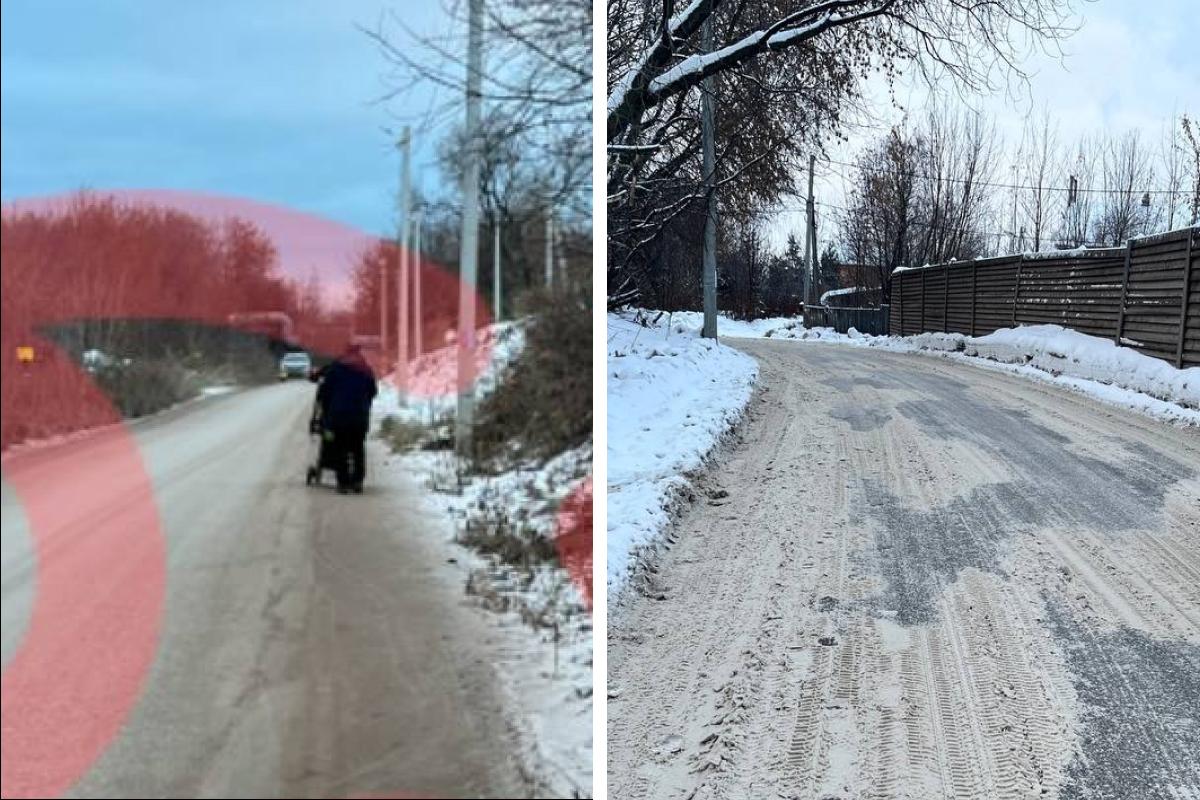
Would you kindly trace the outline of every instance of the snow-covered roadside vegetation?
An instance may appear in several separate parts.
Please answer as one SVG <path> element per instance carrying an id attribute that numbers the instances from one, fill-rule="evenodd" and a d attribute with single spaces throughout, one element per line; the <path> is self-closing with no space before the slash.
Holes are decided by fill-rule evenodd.
<path id="1" fill-rule="evenodd" d="M 514 738 L 527 778 L 541 796 L 590 796 L 592 781 L 592 626 L 589 597 L 562 562 L 558 545 L 572 522 L 590 527 L 590 518 L 564 520 L 564 502 L 585 496 L 590 513 L 591 435 L 549 455 L 530 455 L 525 444 L 500 441 L 512 432 L 504 396 L 518 390 L 525 398 L 529 393 L 519 385 L 547 338 L 534 317 L 525 319 L 491 326 L 479 336 L 490 352 L 480 371 L 478 437 L 487 439 L 484 449 L 491 454 L 468 465 L 453 454 L 455 349 L 453 345 L 426 354 L 414 362 L 410 385 L 445 389 L 431 396 L 403 402 L 393 385 L 385 383 L 377 403 L 378 433 L 396 453 L 386 466 L 387 473 L 416 479 L 429 490 L 424 501 L 443 519 L 447 558 L 461 573 L 465 594 L 492 622 L 502 641 L 495 667 L 497 680 L 508 696 Z"/>
<path id="2" fill-rule="evenodd" d="M 737 422 L 750 399 L 758 368 L 754 360 L 738 351 L 699 336 L 696 315 L 644 311 L 608 315 L 607 369 L 608 373 L 608 467 L 607 582 L 610 597 L 616 598 L 638 560 L 648 553 L 692 488 L 689 475 L 701 467 L 710 451 Z M 748 326 L 747 330 L 766 330 L 766 326 Z"/>

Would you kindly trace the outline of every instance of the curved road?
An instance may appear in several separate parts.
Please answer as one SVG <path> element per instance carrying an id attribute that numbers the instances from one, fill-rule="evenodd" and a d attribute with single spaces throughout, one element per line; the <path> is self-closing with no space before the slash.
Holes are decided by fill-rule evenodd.
<path id="1" fill-rule="evenodd" d="M 165 531 L 165 609 L 148 675 L 120 730 L 68 793 L 77 797 L 179 797 L 526 796 L 493 683 L 483 623 L 464 604 L 459 578 L 445 564 L 441 522 L 424 517 L 416 487 L 404 484 L 383 489 L 369 477 L 366 495 L 345 497 L 303 484 L 311 387 L 285 384 L 204 400 L 131 426 L 150 475 Z M 3 657 L 7 671 L 28 635 L 34 595 L 48 566 L 76 561 L 95 525 L 122 518 L 132 490 L 108 468 L 118 435 L 105 431 L 76 442 L 5 458 L 3 509 Z M 5 697 L 5 749 L 26 739 L 42 749 L 60 733 L 46 727 L 55 707 L 77 703 L 81 688 L 57 682 L 52 670 L 87 651 L 99 670 L 122 670 L 120 647 L 87 640 L 108 625 L 93 604 L 148 572 L 129 562 L 138 548 L 117 543 L 77 569 L 76 600 L 46 623 L 55 656 L 24 690 L 38 697 Z M 58 510 L 41 565 L 34 559 L 22 505 L 11 489 L 16 482 L 37 487 L 35 503 Z M 60 759 L 54 752 L 41 763 L 16 765 L 11 776 L 15 796 L 53 783 Z M 107 711 L 83 708 L 75 718 L 89 726 Z"/>
<path id="2" fill-rule="evenodd" d="M 737 435 L 701 480 L 701 498 L 679 520 L 653 570 L 637 577 L 609 620 L 609 785 L 612 798 L 1089 798 L 1200 799 L 1200 432 L 1173 427 L 1009 374 L 921 356 L 819 344 L 742 340 L 734 344 L 760 361 L 760 388 Z"/>

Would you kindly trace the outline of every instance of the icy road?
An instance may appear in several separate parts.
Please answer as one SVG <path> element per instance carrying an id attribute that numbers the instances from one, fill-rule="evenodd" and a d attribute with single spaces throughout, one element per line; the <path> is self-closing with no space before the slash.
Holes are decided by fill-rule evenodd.
<path id="1" fill-rule="evenodd" d="M 657 564 L 632 579 L 625 604 L 610 611 L 609 787 L 612 798 L 1079 798 L 1200 799 L 1200 432 L 1176 428 L 1020 377 L 924 357 L 833 346 L 742 340 L 735 345 L 760 360 L 760 387 L 737 440 L 721 450 L 696 502 L 677 523 Z"/>
<path id="2" fill-rule="evenodd" d="M 165 563 L 134 542 L 145 531 L 120 525 L 138 502 L 132 475 L 113 474 L 120 442 L 111 430 L 70 443 L 18 454 L 4 461 L 2 592 L 3 613 L 5 797 L 42 795 L 74 770 L 83 770 L 66 794 L 77 797 L 187 797 L 522 796 L 524 792 L 507 739 L 480 621 L 464 605 L 457 574 L 447 572 L 442 523 L 423 516 L 416 486 L 380 486 L 369 478 L 365 495 L 344 497 L 302 482 L 311 385 L 269 386 L 200 401 L 131 427 L 154 487 L 152 502 L 161 520 Z M 107 597 L 142 592 L 153 606 L 155 570 L 163 573 L 162 614 L 147 620 L 133 607 L 119 620 L 105 619 Z M 156 624 L 147 670 L 128 708 L 112 708 L 137 664 L 135 627 Z M 29 504 L 36 504 L 53 529 L 31 534 Z M 40 664 L 17 683 L 23 657 Z M 102 550 L 91 546 L 103 526 L 110 532 Z M 109 692 L 86 685 L 96 676 L 111 685 Z"/>

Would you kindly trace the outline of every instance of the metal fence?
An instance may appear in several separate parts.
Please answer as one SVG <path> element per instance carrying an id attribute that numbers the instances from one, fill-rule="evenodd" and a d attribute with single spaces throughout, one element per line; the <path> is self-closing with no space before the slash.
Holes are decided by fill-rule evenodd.
<path id="1" fill-rule="evenodd" d="M 874 335 L 886 335 L 888 331 L 888 306 L 873 308 L 846 308 L 815 305 L 805 305 L 804 310 L 805 327 L 830 327 L 841 333 L 847 333 L 852 326 L 860 333 Z"/>
<path id="2" fill-rule="evenodd" d="M 898 336 L 935 331 L 980 335 L 1022 324 L 1055 324 L 1116 342 L 1181 367 L 1200 366 L 1200 227 L 1193 227 L 1129 241 L 1121 248 L 1045 254 L 1028 254 L 945 264 L 897 272 L 892 275 L 890 333 Z"/>

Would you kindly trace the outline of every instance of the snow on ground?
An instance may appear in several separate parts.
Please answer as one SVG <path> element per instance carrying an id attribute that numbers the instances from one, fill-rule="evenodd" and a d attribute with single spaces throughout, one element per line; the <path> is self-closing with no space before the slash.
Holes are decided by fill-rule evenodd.
<path id="1" fill-rule="evenodd" d="M 951 333 L 925 333 L 907 337 L 867 336 L 852 330 L 844 335 L 827 328 L 789 331 L 789 338 L 846 344 L 936 355 L 1048 382 L 1087 395 L 1102 402 L 1186 426 L 1200 426 L 1200 368 L 1178 369 L 1166 362 L 1114 344 L 1110 340 L 1091 336 L 1056 325 L 1033 325 L 1002 329 L 986 336 L 974 337 Z"/>
<path id="2" fill-rule="evenodd" d="M 528 570 L 512 567 L 461 543 L 460 535 L 469 520 L 505 518 L 509 522 L 552 539 L 556 531 L 556 516 L 561 500 L 591 472 L 591 444 L 559 455 L 544 464 L 529 464 L 492 477 L 460 478 L 456 456 L 446 451 L 417 451 L 391 457 L 384 469 L 420 481 L 430 489 L 423 499 L 444 523 L 447 556 L 460 570 L 468 593 L 488 615 L 502 641 L 502 658 L 494 665 L 497 679 L 508 698 L 516 742 L 526 771 L 539 786 L 539 796 L 591 796 L 593 752 L 592 717 L 592 622 L 582 597 L 565 570 L 556 565 L 540 565 Z M 424 356 L 416 366 L 415 377 L 427 387 L 441 380 L 447 396 L 403 404 L 393 384 L 384 382 L 374 410 L 377 421 L 390 414 L 411 423 L 427 424 L 454 413 L 455 348 L 451 346 Z M 480 397 L 494 389 L 504 368 L 519 352 L 524 340 L 519 324 L 502 323 L 481 334 L 495 345 L 481 375 Z"/>
<path id="3" fill-rule="evenodd" d="M 690 484 L 688 474 L 700 468 L 709 452 L 740 417 L 751 396 L 757 373 L 757 362 L 738 351 L 699 336 L 700 315 L 692 311 L 670 315 L 657 312 L 608 315 L 608 467 L 607 584 L 611 598 L 622 588 L 639 551 L 651 544 L 666 527 Z M 745 325 L 745 329 L 755 334 L 768 326 Z M 721 328 L 731 321 L 722 319 Z"/>
<path id="4" fill-rule="evenodd" d="M 819 302 L 822 305 L 826 305 L 827 301 L 831 298 L 849 295 L 862 291 L 872 291 L 867 287 L 859 287 L 851 287 L 828 290 L 821 295 Z"/>
<path id="5" fill-rule="evenodd" d="M 791 330 L 801 326 L 803 318 L 775 317 L 752 320 L 740 320 L 732 318 L 722 312 L 718 321 L 718 337 L 749 338 L 759 338 L 787 336 Z M 660 314 L 664 315 L 656 324 L 665 326 L 669 323 L 673 328 L 677 327 L 697 331 L 701 329 L 703 321 L 703 312 L 689 311 L 663 312 L 654 311 L 644 311 L 643 313 L 653 318 Z"/>
<path id="6" fill-rule="evenodd" d="M 454 411 L 457 403 L 457 347 L 453 343 L 426 353 L 411 362 L 408 385 L 412 387 L 409 398 L 403 402 L 400 393 L 396 390 L 394 373 L 383 378 L 374 409 L 378 415 L 390 414 L 406 422 L 418 424 L 431 424 Z M 488 394 L 495 386 L 505 368 L 521 349 L 524 341 L 524 331 L 520 321 L 496 323 L 480 330 L 477 354 L 477 371 L 480 376 L 476 386 L 479 395 Z"/>

